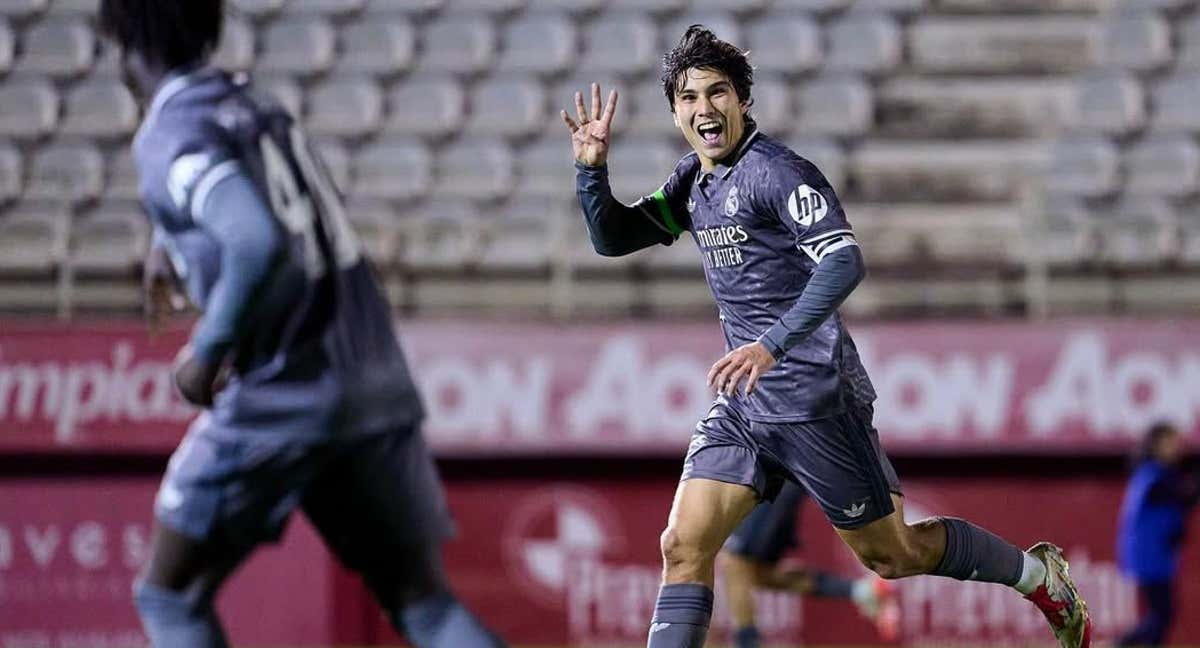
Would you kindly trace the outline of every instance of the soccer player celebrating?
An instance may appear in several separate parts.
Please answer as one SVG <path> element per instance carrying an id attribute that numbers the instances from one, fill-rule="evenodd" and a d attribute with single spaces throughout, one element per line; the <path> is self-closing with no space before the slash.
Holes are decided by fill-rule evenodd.
<path id="1" fill-rule="evenodd" d="M 899 637 L 900 609 L 890 582 L 873 575 L 852 579 L 829 572 L 806 568 L 789 568 L 780 564 L 783 554 L 796 545 L 797 517 L 805 496 L 804 490 L 794 482 L 787 481 L 772 502 L 761 502 L 729 537 L 721 551 L 724 595 L 735 627 L 734 638 L 735 648 L 759 648 L 761 641 L 755 620 L 756 614 L 753 593 L 757 589 L 795 592 L 807 596 L 845 600 L 853 603 L 862 615 L 874 621 L 881 640 L 891 642 Z"/>
<path id="2" fill-rule="evenodd" d="M 719 396 L 694 432 L 662 540 L 663 580 L 649 632 L 648 648 L 702 647 L 711 615 L 715 557 L 729 534 L 761 499 L 772 500 L 785 479 L 802 484 L 860 560 L 884 579 L 929 574 L 1009 585 L 1031 600 L 1044 613 L 1063 648 L 1086 648 L 1090 643 L 1090 620 L 1058 547 L 1042 542 L 1025 552 L 971 522 L 942 516 L 907 525 L 898 480 L 872 425 L 873 389 L 836 309 L 866 274 L 862 255 L 834 190 L 814 165 L 758 130 L 750 117 L 752 70 L 745 53 L 696 24 L 664 58 L 663 87 L 670 111 L 693 151 L 681 159 L 661 189 L 627 207 L 611 197 L 606 162 L 618 94 L 611 92 L 602 110 L 600 87 L 592 84 L 590 112 L 581 94 L 575 96 L 576 117 L 561 113 L 571 134 L 577 173 L 577 191 L 595 250 L 605 256 L 624 255 L 655 244 L 671 244 L 685 230 L 691 231 L 703 258 L 705 275 L 716 300 L 728 350 L 707 375 Z"/>
<path id="3" fill-rule="evenodd" d="M 259 543 L 277 540 L 292 509 L 301 507 L 342 562 L 358 571 L 395 626 L 420 648 L 477 648 L 503 645 L 449 594 L 439 548 L 451 528 L 444 493 L 418 427 L 424 412 L 392 327 L 390 311 L 344 215 L 337 191 L 290 115 L 240 81 L 205 65 L 222 32 L 222 0 L 101 0 L 100 28 L 121 47 L 124 70 L 137 90 L 152 98 L 134 144 L 142 197 L 159 243 L 202 315 L 176 361 L 173 378 L 185 399 L 204 408 L 173 456 L 156 499 L 152 554 L 134 589 L 134 601 L 149 638 L 156 648 L 213 648 L 227 645 L 212 602 L 223 581 Z"/>

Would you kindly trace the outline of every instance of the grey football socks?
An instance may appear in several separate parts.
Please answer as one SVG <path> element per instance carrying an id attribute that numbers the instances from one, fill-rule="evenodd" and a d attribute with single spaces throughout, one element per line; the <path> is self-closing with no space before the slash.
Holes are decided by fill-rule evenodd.
<path id="1" fill-rule="evenodd" d="M 744 626 L 736 630 L 734 636 L 734 648 L 760 648 L 761 644 L 760 634 L 756 626 Z"/>
<path id="2" fill-rule="evenodd" d="M 946 545 L 944 555 L 932 574 L 963 580 L 999 583 L 1015 587 L 1024 572 L 1024 552 L 1017 547 L 984 529 L 961 519 L 941 516 L 940 520 L 946 531 Z"/>
<path id="3" fill-rule="evenodd" d="M 186 591 L 177 591 L 144 582 L 138 582 L 134 588 L 134 602 L 152 648 L 228 648 L 227 641 L 213 609 L 211 597 Z"/>
<path id="4" fill-rule="evenodd" d="M 713 592 L 705 584 L 664 584 L 660 589 L 648 637 L 647 648 L 703 648 L 713 607 Z"/>
<path id="5" fill-rule="evenodd" d="M 399 620 L 405 634 L 411 643 L 419 648 L 502 648 L 505 644 L 491 633 L 449 593 L 439 593 L 405 607 L 400 613 Z"/>
<path id="6" fill-rule="evenodd" d="M 851 598 L 855 581 L 836 574 L 818 571 L 813 573 L 814 588 L 812 594 L 818 597 L 841 598 Z"/>

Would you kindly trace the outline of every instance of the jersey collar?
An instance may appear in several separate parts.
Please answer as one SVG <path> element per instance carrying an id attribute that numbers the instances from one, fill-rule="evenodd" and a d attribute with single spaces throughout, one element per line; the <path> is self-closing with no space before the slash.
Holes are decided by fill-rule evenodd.
<path id="1" fill-rule="evenodd" d="M 717 175 L 726 180 L 736 164 L 743 156 L 746 151 L 759 134 L 757 126 L 750 122 L 750 131 L 743 136 L 742 142 L 735 152 L 715 164 L 711 173 Z"/>

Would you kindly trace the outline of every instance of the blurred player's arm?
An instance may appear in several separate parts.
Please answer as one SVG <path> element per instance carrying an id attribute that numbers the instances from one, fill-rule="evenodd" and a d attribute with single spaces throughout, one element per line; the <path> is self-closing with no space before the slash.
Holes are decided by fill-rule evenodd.
<path id="1" fill-rule="evenodd" d="M 603 256 L 620 256 L 658 244 L 670 244 L 682 230 L 675 225 L 663 190 L 628 207 L 612 196 L 608 181 L 607 156 L 611 135 L 611 126 L 619 96 L 614 89 L 601 111 L 599 84 L 591 85 L 591 111 L 585 108 L 582 93 L 575 93 L 576 119 L 571 118 L 566 111 L 561 111 L 561 117 L 571 133 L 576 169 L 577 192 L 595 250 Z"/>
<path id="2" fill-rule="evenodd" d="M 171 313 L 183 310 L 186 305 L 184 297 L 180 288 L 179 279 L 170 260 L 165 237 L 159 228 L 155 227 L 150 247 L 143 265 L 143 289 L 144 301 L 143 308 L 146 321 L 151 334 L 156 335 L 162 331 Z"/>
<path id="3" fill-rule="evenodd" d="M 204 406 L 210 405 L 217 390 L 216 384 L 223 360 L 245 331 L 244 319 L 257 293 L 270 276 L 276 261 L 285 249 L 284 237 L 272 212 L 255 183 L 236 161 L 227 161 L 207 172 L 220 175 L 205 194 L 194 199 L 193 217 L 196 223 L 213 237 L 221 249 L 219 274 L 190 342 L 176 361 L 175 380 L 183 396 L 192 403 Z"/>

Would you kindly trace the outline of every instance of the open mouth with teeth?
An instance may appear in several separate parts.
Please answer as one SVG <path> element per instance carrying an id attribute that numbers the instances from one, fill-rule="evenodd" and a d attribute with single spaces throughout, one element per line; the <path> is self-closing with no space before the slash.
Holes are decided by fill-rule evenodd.
<path id="1" fill-rule="evenodd" d="M 712 146 L 717 146 L 721 143 L 723 132 L 723 127 L 719 122 L 713 121 L 708 121 L 700 124 L 696 127 L 696 131 L 707 145 Z"/>

